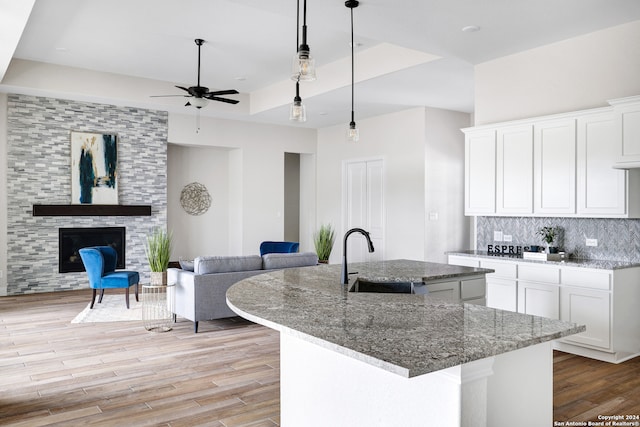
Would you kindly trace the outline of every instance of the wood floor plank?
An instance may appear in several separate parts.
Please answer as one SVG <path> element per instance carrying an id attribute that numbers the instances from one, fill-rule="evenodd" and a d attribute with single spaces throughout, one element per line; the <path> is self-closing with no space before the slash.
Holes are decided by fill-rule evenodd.
<path id="1" fill-rule="evenodd" d="M 86 306 L 90 298 L 90 291 L 70 291 L 48 294 L 0 297 L 0 426 L 87 426 L 248 427 L 271 427 L 280 425 L 279 336 L 277 332 L 238 318 L 201 323 L 198 334 L 193 334 L 193 323 L 180 318 L 170 333 L 147 332 L 139 322 L 120 322 L 72 325 L 71 320 Z M 640 414 L 640 357 L 617 365 L 554 351 L 554 421 L 596 421 L 597 415 Z"/>

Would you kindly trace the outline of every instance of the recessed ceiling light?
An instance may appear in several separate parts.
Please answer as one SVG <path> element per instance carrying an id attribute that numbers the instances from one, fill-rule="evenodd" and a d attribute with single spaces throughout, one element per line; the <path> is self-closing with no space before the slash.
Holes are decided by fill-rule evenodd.
<path id="1" fill-rule="evenodd" d="M 247 77 L 243 76 L 237 76 L 239 77 L 235 77 L 235 80 L 239 81 L 243 81 L 247 80 Z"/>
<path id="2" fill-rule="evenodd" d="M 471 26 L 466 26 L 462 28 L 462 31 L 468 33 L 476 32 L 480 30 L 480 27 L 475 25 L 469 25 Z"/>
<path id="3" fill-rule="evenodd" d="M 56 47 L 55 49 L 56 51 L 65 52 L 68 50 L 66 47 Z"/>
<path id="4" fill-rule="evenodd" d="M 318 113 L 320 114 L 318 115 L 324 116 L 328 114 L 327 112 L 322 111 Z"/>

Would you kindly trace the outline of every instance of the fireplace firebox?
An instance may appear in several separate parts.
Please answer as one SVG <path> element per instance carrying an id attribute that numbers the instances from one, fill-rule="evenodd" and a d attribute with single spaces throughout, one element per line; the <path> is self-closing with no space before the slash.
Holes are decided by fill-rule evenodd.
<path id="1" fill-rule="evenodd" d="M 82 248 L 93 246 L 111 246 L 116 250 L 117 256 L 117 269 L 124 269 L 126 264 L 125 259 L 125 244 L 126 240 L 125 231 L 125 227 L 93 227 L 89 228 L 59 228 L 59 273 L 78 272 L 85 271 L 83 264 L 78 251 Z"/>

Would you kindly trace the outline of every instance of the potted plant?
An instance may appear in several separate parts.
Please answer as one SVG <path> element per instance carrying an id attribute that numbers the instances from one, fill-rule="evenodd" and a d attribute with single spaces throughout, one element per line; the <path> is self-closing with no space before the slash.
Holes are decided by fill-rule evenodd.
<path id="1" fill-rule="evenodd" d="M 334 231 L 329 223 L 325 225 L 321 225 L 320 229 L 314 233 L 314 244 L 317 255 L 320 263 L 328 263 L 328 260 L 331 253 L 335 238 Z"/>
<path id="2" fill-rule="evenodd" d="M 557 253 L 557 247 L 551 246 L 554 242 L 560 231 L 559 227 L 551 227 L 545 226 L 538 230 L 537 234 L 541 236 L 542 240 L 546 244 L 547 248 L 547 253 Z"/>
<path id="3" fill-rule="evenodd" d="M 152 233 L 147 235 L 145 250 L 151 272 L 151 276 L 150 280 L 152 285 L 167 285 L 167 272 L 171 250 L 171 234 L 164 230 L 165 229 L 156 228 Z"/>

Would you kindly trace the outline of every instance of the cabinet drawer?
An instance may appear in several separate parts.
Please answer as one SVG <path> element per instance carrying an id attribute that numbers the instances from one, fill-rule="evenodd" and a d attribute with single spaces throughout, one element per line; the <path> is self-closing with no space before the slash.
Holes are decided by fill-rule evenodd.
<path id="1" fill-rule="evenodd" d="M 472 267 L 479 267 L 479 260 L 476 258 L 462 256 L 448 255 L 448 264 L 453 265 L 465 266 Z"/>
<path id="2" fill-rule="evenodd" d="M 607 271 L 595 271 L 587 269 L 571 269 L 566 268 L 562 269 L 561 282 L 564 285 L 570 285 L 580 287 L 607 290 L 611 289 L 611 274 Z"/>
<path id="3" fill-rule="evenodd" d="M 517 264 L 513 263 L 509 263 L 490 261 L 481 260 L 479 265 L 483 268 L 492 269 L 496 272 L 486 275 L 489 276 L 511 278 L 516 278 L 517 270 Z"/>
<path id="4" fill-rule="evenodd" d="M 426 284 L 429 295 L 431 297 L 448 301 L 453 302 L 459 302 L 460 298 L 460 285 L 459 281 L 449 281 L 447 282 L 427 282 Z"/>
<path id="5" fill-rule="evenodd" d="M 461 299 L 465 300 L 481 298 L 485 296 L 485 286 L 486 288 L 485 279 L 480 279 L 462 280 L 461 283 Z"/>
<path id="6" fill-rule="evenodd" d="M 556 267 L 539 266 L 524 264 L 520 264 L 518 267 L 518 279 L 540 282 L 556 284 L 560 284 L 560 269 Z"/>

